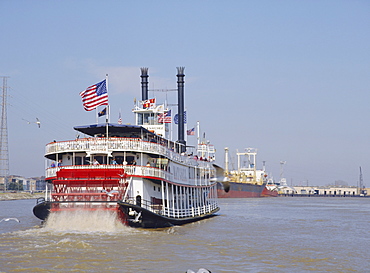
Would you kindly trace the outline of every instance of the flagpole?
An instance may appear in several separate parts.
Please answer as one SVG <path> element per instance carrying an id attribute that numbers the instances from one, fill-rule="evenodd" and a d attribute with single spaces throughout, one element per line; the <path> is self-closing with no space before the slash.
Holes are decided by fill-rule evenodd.
<path id="1" fill-rule="evenodd" d="M 110 108 L 108 103 L 107 116 L 107 122 L 110 122 Z M 108 74 L 106 74 L 106 90 L 108 94 Z"/>
<path id="2" fill-rule="evenodd" d="M 188 139 L 188 135 L 187 133 L 188 128 L 187 124 L 187 120 L 186 109 L 184 112 L 184 123 L 185 123 L 184 125 L 185 129 L 184 131 L 186 132 L 185 135 L 185 140 L 187 144 Z"/>
<path id="3" fill-rule="evenodd" d="M 107 115 L 106 118 L 106 137 L 107 143 L 106 147 L 108 147 L 109 128 L 108 124 L 109 124 L 110 111 L 110 107 L 109 102 L 108 102 L 106 114 Z M 108 94 L 108 74 L 106 74 L 106 90 Z M 109 164 L 109 154 L 107 151 L 107 164 Z"/>
<path id="4" fill-rule="evenodd" d="M 108 132 L 109 134 L 108 129 L 109 117 L 110 111 L 109 102 L 107 106 L 106 117 L 106 137 L 108 141 Z M 108 74 L 106 74 L 106 90 L 108 94 Z"/>
<path id="5" fill-rule="evenodd" d="M 200 124 L 198 120 L 197 122 L 197 136 L 198 144 L 200 144 Z"/>
<path id="6" fill-rule="evenodd" d="M 173 138 L 173 123 L 171 118 L 170 131 L 170 139 L 172 142 Z"/>
<path id="7" fill-rule="evenodd" d="M 106 123 L 109 123 L 110 121 L 110 104 L 108 104 L 107 107 L 107 112 Z"/>

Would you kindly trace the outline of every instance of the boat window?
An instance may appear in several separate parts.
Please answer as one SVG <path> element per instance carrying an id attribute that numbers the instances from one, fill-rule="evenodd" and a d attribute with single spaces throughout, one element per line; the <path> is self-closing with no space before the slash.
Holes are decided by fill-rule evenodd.
<path id="1" fill-rule="evenodd" d="M 148 158 L 148 160 L 146 164 L 147 167 L 151 167 L 155 166 L 155 160 L 157 159 L 152 158 Z"/>
<path id="2" fill-rule="evenodd" d="M 146 113 L 142 114 L 138 114 L 138 125 L 152 125 L 157 124 L 157 120 L 155 114 L 156 113 Z"/>
<path id="3" fill-rule="evenodd" d="M 189 179 L 194 179 L 195 177 L 194 169 L 190 167 L 189 168 Z"/>
<path id="4" fill-rule="evenodd" d="M 117 164 L 122 165 L 124 160 L 124 157 L 122 156 L 114 156 L 115 160 L 116 160 Z"/>
<path id="5" fill-rule="evenodd" d="M 128 165 L 135 165 L 136 161 L 135 160 L 135 156 L 126 156 L 126 161 Z"/>
<path id="6" fill-rule="evenodd" d="M 75 156 L 75 165 L 82 165 L 82 157 L 77 156 L 76 158 Z"/>
<path id="7" fill-rule="evenodd" d="M 93 159 L 96 159 L 99 163 L 100 164 L 107 164 L 106 161 L 106 157 L 104 156 L 94 156 Z"/>
<path id="8" fill-rule="evenodd" d="M 138 125 L 143 125 L 143 114 L 139 113 L 138 112 L 137 118 L 138 116 Z"/>
<path id="9" fill-rule="evenodd" d="M 166 158 L 157 158 L 156 161 L 156 167 L 159 168 L 163 169 L 167 169 L 168 163 L 168 159 Z"/>

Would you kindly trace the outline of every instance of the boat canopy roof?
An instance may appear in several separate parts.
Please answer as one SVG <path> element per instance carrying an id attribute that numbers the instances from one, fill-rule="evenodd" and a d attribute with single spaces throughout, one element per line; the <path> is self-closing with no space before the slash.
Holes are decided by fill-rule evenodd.
<path id="1" fill-rule="evenodd" d="M 111 124 L 113 123 L 105 123 L 101 124 L 98 124 L 79 126 L 74 127 L 75 130 L 87 135 L 92 136 L 106 136 L 108 130 L 108 137 L 135 137 L 140 138 L 144 135 L 148 136 L 149 135 L 156 136 L 154 133 L 148 130 L 141 126 L 135 125 Z"/>

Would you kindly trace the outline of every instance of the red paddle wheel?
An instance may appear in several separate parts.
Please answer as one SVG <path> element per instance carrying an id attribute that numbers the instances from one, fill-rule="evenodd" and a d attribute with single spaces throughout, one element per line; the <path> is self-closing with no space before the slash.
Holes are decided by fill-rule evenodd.
<path id="1" fill-rule="evenodd" d="M 124 222 L 126 222 L 126 217 L 119 208 L 117 201 L 122 200 L 128 187 L 127 176 L 123 169 L 68 169 L 67 168 L 58 170 L 56 179 L 53 182 L 53 190 L 51 195 L 52 199 L 50 212 L 58 211 L 83 210 L 109 210 L 116 211 L 119 218 Z"/>

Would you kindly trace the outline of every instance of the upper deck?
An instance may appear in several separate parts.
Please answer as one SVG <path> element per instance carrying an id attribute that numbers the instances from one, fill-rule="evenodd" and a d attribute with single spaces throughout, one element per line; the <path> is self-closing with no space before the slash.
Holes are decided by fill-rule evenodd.
<path id="1" fill-rule="evenodd" d="M 112 137 L 108 138 L 101 138 L 95 137 L 93 138 L 86 138 L 67 141 L 53 142 L 46 145 L 45 157 L 51 160 L 55 160 L 57 155 L 69 154 L 71 155 L 83 153 L 87 157 L 88 157 L 100 154 L 109 157 L 113 157 L 115 152 L 134 153 L 141 153 L 155 155 L 159 158 L 165 158 L 173 162 L 191 167 L 204 168 L 212 168 L 212 162 L 197 159 L 195 156 L 184 153 L 175 152 L 180 149 L 180 144 L 173 142 L 156 143 L 155 140 L 149 141 L 138 138 Z M 53 172 L 47 171 L 47 177 L 53 176 Z M 73 161 L 69 168 L 73 168 Z"/>
<path id="2" fill-rule="evenodd" d="M 113 152 L 134 152 L 155 154 L 169 159 L 176 162 L 192 166 L 206 165 L 208 162 L 197 160 L 190 156 L 185 154 L 180 154 L 177 152 L 180 148 L 180 144 L 172 142 L 158 143 L 150 141 L 146 141 L 138 138 L 125 138 L 119 137 L 103 138 L 94 138 L 86 138 L 67 141 L 53 142 L 46 145 L 45 157 L 53 160 L 52 155 L 64 153 L 78 153 L 83 152 L 88 156 L 96 154 L 104 154 L 111 157 Z"/>

